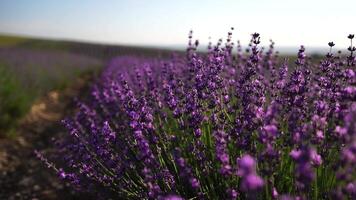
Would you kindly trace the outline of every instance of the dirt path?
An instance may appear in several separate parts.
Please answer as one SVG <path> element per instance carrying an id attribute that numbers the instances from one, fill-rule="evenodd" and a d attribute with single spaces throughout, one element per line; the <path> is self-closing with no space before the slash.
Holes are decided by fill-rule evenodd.
<path id="1" fill-rule="evenodd" d="M 54 171 L 48 169 L 35 157 L 34 152 L 35 149 L 41 150 L 45 152 L 53 152 L 53 143 L 52 138 L 57 137 L 66 132 L 66 131 L 60 123 L 60 120 L 74 112 L 75 108 L 73 100 L 76 96 L 81 95 L 87 90 L 87 86 L 89 81 L 89 77 L 85 77 L 80 79 L 71 87 L 61 92 L 53 91 L 38 101 L 32 106 L 31 110 L 20 125 L 16 139 L 0 139 L 0 199 L 53 199 L 79 199 L 71 191 L 68 187 L 58 180 Z"/>

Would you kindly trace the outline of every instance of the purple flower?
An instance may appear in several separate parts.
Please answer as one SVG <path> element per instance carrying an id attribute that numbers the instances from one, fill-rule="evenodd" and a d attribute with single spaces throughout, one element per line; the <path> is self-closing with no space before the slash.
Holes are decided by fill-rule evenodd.
<path id="1" fill-rule="evenodd" d="M 199 181 L 195 178 L 191 178 L 190 180 L 189 178 L 189 181 L 193 189 L 197 189 L 201 186 L 200 185 Z"/>
<path id="2" fill-rule="evenodd" d="M 181 197 L 176 195 L 170 195 L 166 196 L 160 199 L 163 200 L 183 200 L 185 199 Z"/>
<path id="3" fill-rule="evenodd" d="M 255 162 L 254 158 L 247 154 L 241 158 L 237 160 L 238 166 L 238 173 L 236 173 L 240 176 L 244 176 L 248 174 L 256 172 L 255 171 Z"/>
<path id="4" fill-rule="evenodd" d="M 274 187 L 273 186 L 272 193 L 272 197 L 275 199 L 277 199 L 279 195 L 277 189 Z"/>
<path id="5" fill-rule="evenodd" d="M 276 135 L 278 130 L 276 126 L 274 125 L 267 125 L 262 128 L 268 133 L 268 135 L 276 136 L 274 135 Z"/>
<path id="6" fill-rule="evenodd" d="M 234 189 L 229 188 L 229 190 L 228 188 L 226 192 L 228 196 L 228 198 L 233 200 L 237 198 L 239 195 L 239 193 Z"/>
<path id="7" fill-rule="evenodd" d="M 247 154 L 237 161 L 238 163 L 238 175 L 242 177 L 241 188 L 244 191 L 254 191 L 259 190 L 263 187 L 264 183 L 263 179 L 259 176 L 256 173 L 255 164 L 256 166 L 254 158 Z"/>
<path id="8" fill-rule="evenodd" d="M 318 154 L 317 153 L 315 149 L 312 149 L 310 152 L 311 156 L 310 154 L 311 158 L 311 162 L 313 165 L 318 166 L 322 164 L 322 159 L 320 155 Z"/>
<path id="9" fill-rule="evenodd" d="M 195 137 L 199 138 L 202 134 L 202 132 L 200 128 L 198 128 L 194 130 L 194 133 Z"/>
<path id="10" fill-rule="evenodd" d="M 67 175 L 62 168 L 60 170 L 59 168 L 58 174 L 61 179 L 64 179 L 68 176 Z"/>
<path id="11" fill-rule="evenodd" d="M 241 185 L 241 189 L 245 191 L 255 191 L 260 189 L 264 186 L 264 182 L 262 178 L 257 175 L 253 174 L 249 174 L 243 178 Z"/>

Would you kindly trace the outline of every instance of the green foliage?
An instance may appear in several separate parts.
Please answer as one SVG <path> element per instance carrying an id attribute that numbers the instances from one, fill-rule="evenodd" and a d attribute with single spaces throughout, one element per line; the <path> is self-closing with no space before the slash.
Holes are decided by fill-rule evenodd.
<path id="1" fill-rule="evenodd" d="M 11 36 L 0 35 L 0 47 L 6 47 L 15 46 L 27 41 L 27 39 L 23 37 Z"/>
<path id="2" fill-rule="evenodd" d="M 30 94 L 22 87 L 20 83 L 15 77 L 15 75 L 9 71 L 6 65 L 0 65 L 0 137 L 3 136 L 15 127 L 19 120 L 29 109 L 31 104 L 35 97 Z"/>

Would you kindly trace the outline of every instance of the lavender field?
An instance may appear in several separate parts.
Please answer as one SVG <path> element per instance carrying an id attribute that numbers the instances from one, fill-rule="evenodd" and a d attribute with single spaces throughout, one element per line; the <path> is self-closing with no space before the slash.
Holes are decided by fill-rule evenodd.
<path id="1" fill-rule="evenodd" d="M 225 0 L 136 1 L 128 0 L 87 1 L 4 0 L 0 4 L 0 200 L 219 200 L 356 200 L 356 45 L 355 41 L 356 1 L 352 0 L 245 1 Z"/>
<path id="2" fill-rule="evenodd" d="M 349 34 L 350 45 L 343 54 L 333 51 L 334 42 L 329 42 L 329 51 L 319 63 L 310 61 L 305 53 L 305 48 L 301 46 L 293 65 L 285 58 L 281 58 L 275 53 L 273 41 L 266 51 L 259 46 L 261 37 L 258 33 L 252 34 L 250 47 L 246 50 L 232 42 L 232 32 L 228 33 L 227 41 L 219 40 L 217 44 L 209 44 L 208 53 L 196 53 L 199 43 L 190 33 L 186 55 L 172 54 L 171 58 L 142 58 L 135 56 L 120 56 L 112 59 L 102 73 L 100 78 L 92 85 L 90 95 L 78 103 L 78 112 L 62 121 L 67 130 L 68 136 L 58 140 L 58 152 L 48 156 L 36 150 L 37 157 L 63 180 L 80 193 L 92 194 L 93 198 L 114 199 L 298 199 L 355 199 L 355 194 L 355 124 L 356 110 L 355 97 L 356 85 L 354 47 L 352 43 L 355 35 Z"/>
<path id="3" fill-rule="evenodd" d="M 322 58 L 307 56 L 305 47 L 301 46 L 296 56 L 279 55 L 271 41 L 268 48 L 261 47 L 261 34 L 253 33 L 248 47 L 242 47 L 239 42 L 233 43 L 233 27 L 224 40 L 209 44 L 206 51 L 199 52 L 199 41 L 193 38 L 193 31 L 189 34 L 186 52 L 121 47 L 84 44 L 68 43 L 45 41 L 17 44 L 0 48 L 0 59 L 2 64 L 1 123 L 2 133 L 0 161 L 2 198 L 7 199 L 169 199 L 354 199 L 356 194 L 355 144 L 356 98 L 355 51 L 353 34 L 348 35 L 350 46 L 341 51 L 334 50 L 335 43 L 330 42 L 324 47 L 330 51 Z M 32 111 L 36 108 L 42 109 L 40 115 Z"/>

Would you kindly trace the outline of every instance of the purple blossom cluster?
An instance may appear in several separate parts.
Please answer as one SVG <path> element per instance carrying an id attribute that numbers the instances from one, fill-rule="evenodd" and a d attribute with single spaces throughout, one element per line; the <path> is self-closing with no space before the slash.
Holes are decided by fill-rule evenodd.
<path id="1" fill-rule="evenodd" d="M 79 110 L 75 116 L 63 122 L 71 135 L 60 144 L 59 153 L 63 159 L 63 169 L 56 168 L 39 154 L 40 158 L 59 173 L 60 177 L 71 183 L 76 189 L 106 198 L 129 199 L 327 199 L 356 199 L 356 76 L 353 35 L 348 35 L 351 42 L 348 55 L 333 52 L 334 43 L 329 43 L 330 51 L 319 63 L 312 62 L 301 45 L 295 64 L 290 65 L 287 60 L 280 59 L 272 41 L 267 51 L 260 47 L 260 34 L 253 34 L 248 48 L 244 51 L 239 41 L 235 52 L 231 30 L 225 43 L 220 39 L 215 46 L 210 42 L 207 53 L 197 53 L 199 42 L 194 40 L 191 31 L 185 56 L 177 54 L 168 59 L 152 59 L 126 56 L 113 59 L 91 91 L 91 96 L 77 106 Z"/>

